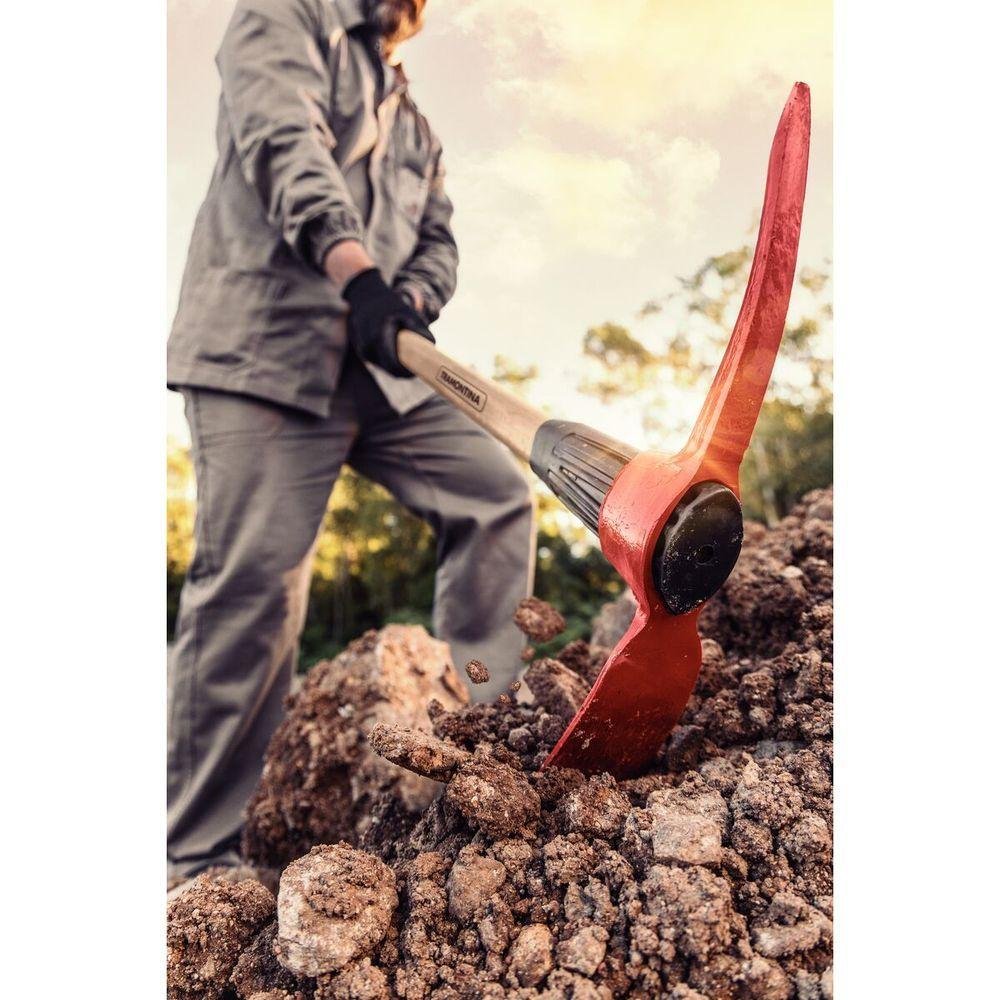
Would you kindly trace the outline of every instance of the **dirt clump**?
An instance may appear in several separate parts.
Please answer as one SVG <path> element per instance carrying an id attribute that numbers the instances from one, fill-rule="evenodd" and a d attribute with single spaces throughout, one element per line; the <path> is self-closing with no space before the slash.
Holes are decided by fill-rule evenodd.
<path id="1" fill-rule="evenodd" d="M 566 623 L 562 615 L 553 607 L 535 597 L 528 597 L 519 602 L 514 614 L 514 620 L 519 629 L 531 640 L 538 643 L 549 642 L 566 629 Z"/>
<path id="2" fill-rule="evenodd" d="M 550 713 L 558 717 L 568 724 L 585 700 L 590 685 L 578 673 L 558 659 L 545 658 L 532 662 L 525 674 L 523 680 L 534 696 L 536 703 L 540 704 Z"/>
<path id="3" fill-rule="evenodd" d="M 399 767 L 371 751 L 367 735 L 377 723 L 428 729 L 431 723 L 425 707 L 432 698 L 445 710 L 468 704 L 468 690 L 452 664 L 447 645 L 431 638 L 420 626 L 389 625 L 379 633 L 368 632 L 331 661 L 323 661 L 312 668 L 297 692 L 288 699 L 287 714 L 268 746 L 262 778 L 248 806 L 242 846 L 245 857 L 258 867 L 278 870 L 316 844 L 358 841 L 372 821 L 374 798 L 389 795 L 400 814 L 414 816 L 424 809 L 436 793 L 436 784 L 421 775 Z"/>
<path id="4" fill-rule="evenodd" d="M 527 836 L 534 828 L 540 816 L 541 800 L 536 790 L 518 767 L 485 752 L 477 754 L 459 767 L 446 789 L 443 801 L 445 805 L 461 815 L 471 828 L 482 831 L 489 837 L 500 838 L 516 834 Z"/>
<path id="5" fill-rule="evenodd" d="M 457 768 L 471 757 L 470 753 L 424 732 L 378 723 L 369 735 L 369 743 L 372 749 L 383 758 L 422 776 L 438 781 L 445 781 L 452 777 Z"/>
<path id="6" fill-rule="evenodd" d="M 277 933 L 277 922 L 276 918 L 263 928 L 240 954 L 230 977 L 230 982 L 238 997 L 245 1000 L 275 991 L 283 995 L 298 996 L 311 994 L 310 986 L 306 981 L 287 970 L 278 962 L 274 949 L 274 944 Z"/>
<path id="7" fill-rule="evenodd" d="M 262 973 L 252 983 L 282 997 L 331 998 L 608 1000 L 660 996 L 678 1000 L 829 1000 L 832 996 L 832 494 L 822 490 L 809 495 L 770 532 L 750 524 L 737 570 L 703 613 L 703 668 L 685 713 L 647 773 L 629 780 L 541 766 L 555 742 L 628 622 L 627 610 L 604 614 L 600 647 L 576 640 L 553 657 L 534 660 L 524 682 L 535 698 L 449 708 L 441 700 L 429 710 L 430 725 L 382 725 L 372 735 L 371 746 L 440 791 L 419 813 L 401 813 L 391 789 L 372 794 L 372 815 L 391 820 L 393 837 L 372 838 L 367 830 L 348 867 L 378 873 L 363 891 L 390 901 L 390 880 L 399 905 L 380 904 L 379 917 L 341 966 L 309 977 L 267 964 L 266 940 L 278 940 L 269 914 L 245 934 L 234 967 Z M 348 874 L 302 892 L 304 901 L 332 920 L 345 920 L 330 894 Z M 537 601 L 531 614 L 546 616 Z"/>
<path id="8" fill-rule="evenodd" d="M 203 874 L 169 904 L 167 914 L 167 1000 L 216 1000 L 226 993 L 231 975 L 244 949 L 251 945 L 257 934 L 275 916 L 275 899 L 268 889 L 256 880 L 249 879 L 234 883 L 226 879 Z"/>
<path id="9" fill-rule="evenodd" d="M 290 992 L 282 989 L 272 989 L 265 991 L 259 991 L 250 995 L 248 1000 L 308 1000 L 307 995 L 299 991 L 294 991 Z"/>

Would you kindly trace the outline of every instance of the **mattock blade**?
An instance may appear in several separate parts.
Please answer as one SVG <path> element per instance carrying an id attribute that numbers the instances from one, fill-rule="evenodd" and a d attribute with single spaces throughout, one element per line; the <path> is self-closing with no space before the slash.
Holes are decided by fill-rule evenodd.
<path id="1" fill-rule="evenodd" d="M 668 613 L 654 585 L 652 567 L 655 547 L 674 509 L 691 488 L 706 482 L 720 482 L 739 496 L 739 467 L 757 420 L 781 340 L 794 279 L 807 172 L 810 124 L 809 87 L 797 82 L 784 108 L 772 144 L 759 231 L 745 296 L 727 349 L 686 446 L 677 456 L 641 452 L 623 467 L 609 490 L 600 511 L 599 528 L 602 550 L 633 590 L 638 606 L 632 623 L 611 654 L 587 698 L 544 763 L 589 772 L 607 771 L 622 778 L 639 772 L 649 764 L 680 717 L 694 687 L 701 662 L 701 645 L 696 622 L 703 604 L 677 616 Z"/>

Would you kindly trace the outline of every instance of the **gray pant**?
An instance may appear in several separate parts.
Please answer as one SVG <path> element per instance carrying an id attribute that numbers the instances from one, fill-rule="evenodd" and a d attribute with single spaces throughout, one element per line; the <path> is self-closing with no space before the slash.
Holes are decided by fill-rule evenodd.
<path id="1" fill-rule="evenodd" d="M 472 690 L 477 699 L 493 697 L 515 678 L 524 641 L 510 619 L 517 602 L 531 591 L 533 564 L 533 516 L 527 482 L 508 453 L 469 420 L 436 396 L 402 417 L 391 408 L 365 368 L 352 355 L 344 367 L 330 417 L 323 419 L 249 397 L 203 389 L 184 390 L 197 482 L 196 552 L 184 585 L 169 668 L 168 749 L 168 857 L 172 874 L 189 874 L 210 863 L 235 861 L 243 809 L 260 775 L 265 748 L 278 723 L 296 662 L 298 641 L 304 621 L 314 545 L 332 488 L 343 462 L 390 490 L 407 508 L 428 522 L 436 532 L 438 564 L 434 608 L 434 632 L 449 643 L 458 668 L 473 656 L 489 664 L 491 683 Z"/>

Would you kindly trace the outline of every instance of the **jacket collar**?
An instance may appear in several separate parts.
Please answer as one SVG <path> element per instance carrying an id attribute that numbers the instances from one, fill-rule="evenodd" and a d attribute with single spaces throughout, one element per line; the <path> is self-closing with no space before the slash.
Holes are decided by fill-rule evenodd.
<path id="1" fill-rule="evenodd" d="M 345 31 L 351 31 L 365 24 L 366 18 L 363 9 L 363 0 L 333 0 L 333 4 L 340 13 L 343 25 Z"/>

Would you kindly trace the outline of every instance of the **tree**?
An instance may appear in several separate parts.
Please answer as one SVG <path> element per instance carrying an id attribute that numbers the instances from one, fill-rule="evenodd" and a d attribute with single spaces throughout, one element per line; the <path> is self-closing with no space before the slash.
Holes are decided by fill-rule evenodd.
<path id="1" fill-rule="evenodd" d="M 635 409 L 649 447 L 672 451 L 682 446 L 721 359 L 740 305 L 754 251 L 747 243 L 738 249 L 708 258 L 691 276 L 679 279 L 676 290 L 644 304 L 638 313 L 638 332 L 610 321 L 587 330 L 581 348 L 590 366 L 579 387 L 602 402 Z M 832 482 L 832 362 L 829 343 L 830 306 L 828 270 L 805 267 L 800 271 L 791 303 L 789 320 L 762 412 L 741 471 L 741 490 L 746 514 L 774 524 L 805 491 Z"/>

